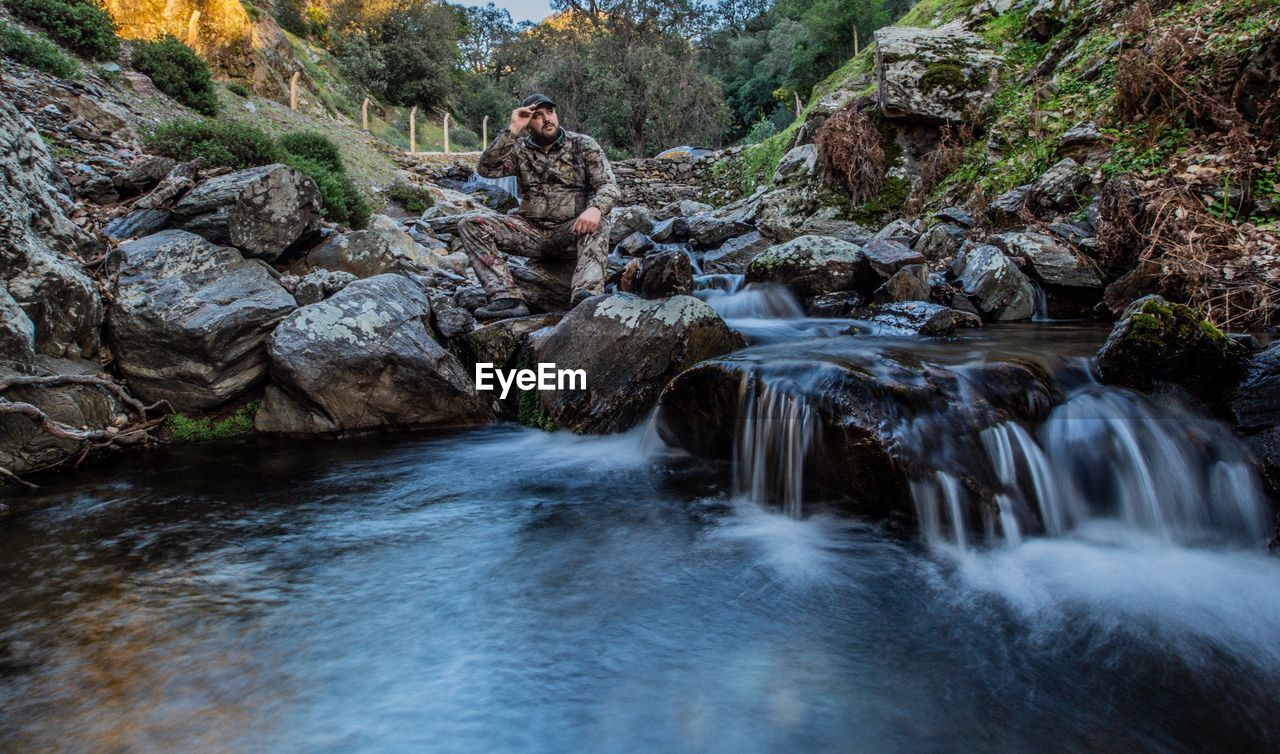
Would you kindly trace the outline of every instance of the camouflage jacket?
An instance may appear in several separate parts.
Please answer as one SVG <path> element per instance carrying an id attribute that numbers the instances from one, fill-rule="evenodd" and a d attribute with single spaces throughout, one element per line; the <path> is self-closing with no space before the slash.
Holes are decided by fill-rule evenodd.
<path id="1" fill-rule="evenodd" d="M 597 207 L 602 215 L 607 215 L 620 198 L 620 191 L 609 162 L 602 148 L 592 137 L 562 129 L 558 139 L 546 153 L 533 143 L 529 136 L 515 136 L 505 127 L 489 145 L 479 159 L 477 171 L 482 177 L 493 178 L 516 176 L 522 202 L 516 213 L 538 226 L 549 227 L 572 220 L 589 206 Z"/>

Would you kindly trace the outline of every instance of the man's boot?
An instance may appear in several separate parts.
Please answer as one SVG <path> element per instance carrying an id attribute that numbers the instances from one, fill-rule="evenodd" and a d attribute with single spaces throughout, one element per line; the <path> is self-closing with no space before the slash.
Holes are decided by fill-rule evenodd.
<path id="1" fill-rule="evenodd" d="M 531 314 L 525 302 L 521 299 L 505 297 L 496 299 L 485 306 L 476 309 L 473 314 L 477 320 L 495 320 L 526 316 Z"/>

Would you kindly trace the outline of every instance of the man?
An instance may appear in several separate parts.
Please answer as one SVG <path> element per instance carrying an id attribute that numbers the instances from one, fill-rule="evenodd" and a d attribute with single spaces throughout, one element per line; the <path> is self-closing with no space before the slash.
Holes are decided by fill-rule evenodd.
<path id="1" fill-rule="evenodd" d="M 488 213 L 468 218 L 458 225 L 462 244 L 490 302 L 474 312 L 478 319 L 487 320 L 528 315 L 529 310 L 508 269 L 507 261 L 498 251 L 526 257 L 578 259 L 571 285 L 570 307 L 603 290 L 609 239 L 609 213 L 621 196 L 607 157 L 595 139 L 560 128 L 554 102 L 543 94 L 533 94 L 512 112 L 508 128 L 497 135 L 480 157 L 476 172 L 489 179 L 516 175 L 522 203 L 514 215 Z"/>

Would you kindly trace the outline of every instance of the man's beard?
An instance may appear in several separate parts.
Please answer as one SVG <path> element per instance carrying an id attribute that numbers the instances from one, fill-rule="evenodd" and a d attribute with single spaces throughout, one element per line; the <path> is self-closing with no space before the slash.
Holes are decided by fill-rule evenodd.
<path id="1" fill-rule="evenodd" d="M 535 131 L 533 135 L 533 141 L 539 146 L 546 146 L 554 143 L 559 134 L 559 128 L 557 127 L 553 133 L 549 136 L 544 135 L 541 130 Z"/>

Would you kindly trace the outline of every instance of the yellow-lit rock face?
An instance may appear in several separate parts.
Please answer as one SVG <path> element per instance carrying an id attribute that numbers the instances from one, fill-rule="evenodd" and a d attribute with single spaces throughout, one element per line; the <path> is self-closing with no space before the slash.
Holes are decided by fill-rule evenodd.
<path id="1" fill-rule="evenodd" d="M 247 41 L 251 35 L 252 22 L 240 0 L 105 0 L 104 5 L 119 27 L 119 36 L 129 39 L 150 39 L 167 34 L 171 34 L 191 46 L 204 57 L 214 58 L 226 48 Z"/>

